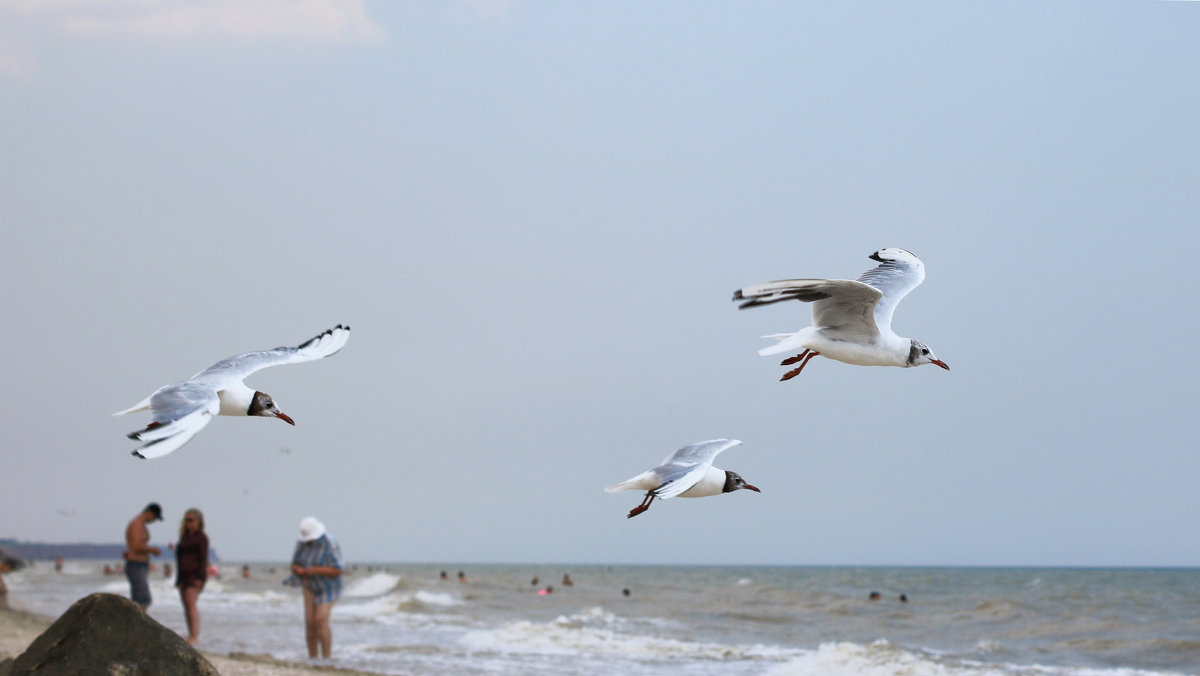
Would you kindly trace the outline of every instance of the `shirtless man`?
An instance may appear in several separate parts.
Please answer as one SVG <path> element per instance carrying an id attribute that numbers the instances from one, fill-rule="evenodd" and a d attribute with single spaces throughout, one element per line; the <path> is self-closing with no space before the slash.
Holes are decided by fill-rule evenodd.
<path id="1" fill-rule="evenodd" d="M 131 586 L 131 598 L 145 611 L 152 602 L 148 583 L 149 556 L 157 556 L 161 554 L 160 548 L 149 546 L 150 535 L 146 524 L 162 520 L 161 509 L 158 504 L 152 502 L 128 523 L 125 535 L 127 550 L 122 554 L 125 560 L 124 569 Z"/>

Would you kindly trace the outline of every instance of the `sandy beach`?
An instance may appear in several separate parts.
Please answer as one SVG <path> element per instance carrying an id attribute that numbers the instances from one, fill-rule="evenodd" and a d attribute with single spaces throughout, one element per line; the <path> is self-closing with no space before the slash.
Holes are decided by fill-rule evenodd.
<path id="1" fill-rule="evenodd" d="M 231 655 L 218 655 L 201 651 L 223 676 L 302 676 L 338 674 L 345 676 L 373 676 L 371 672 L 354 671 L 330 666 L 310 665 L 280 661 L 266 655 L 235 654 Z M 0 662 L 20 655 L 55 619 L 12 609 L 0 609 Z"/>

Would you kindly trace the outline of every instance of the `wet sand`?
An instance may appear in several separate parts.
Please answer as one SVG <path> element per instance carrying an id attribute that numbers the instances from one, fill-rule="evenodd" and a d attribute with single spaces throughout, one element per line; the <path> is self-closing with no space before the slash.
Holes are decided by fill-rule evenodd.
<path id="1" fill-rule="evenodd" d="M 201 651 L 223 676 L 328 676 L 332 674 L 344 676 L 375 676 L 370 672 L 353 671 L 329 666 L 280 661 L 266 655 L 251 655 L 239 653 L 231 655 L 218 655 Z M 0 664 L 8 659 L 17 657 L 43 632 L 50 626 L 54 619 L 12 609 L 0 609 Z M 0 665 L 0 674 L 5 670 Z"/>

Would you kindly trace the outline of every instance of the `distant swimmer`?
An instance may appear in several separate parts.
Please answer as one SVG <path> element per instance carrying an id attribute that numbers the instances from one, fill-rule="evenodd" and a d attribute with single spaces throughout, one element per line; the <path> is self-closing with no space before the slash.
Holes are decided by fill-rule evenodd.
<path id="1" fill-rule="evenodd" d="M 627 518 L 632 518 L 646 511 L 655 498 L 668 499 L 672 497 L 706 497 L 743 489 L 761 492 L 758 488 L 747 483 L 736 472 L 715 468 L 712 464 L 716 456 L 725 450 L 742 444 L 740 440 L 718 439 L 690 444 L 677 450 L 665 458 L 660 465 L 621 483 L 606 487 L 605 491 L 610 493 L 629 490 L 647 490 L 643 503 L 629 511 Z"/>
<path id="2" fill-rule="evenodd" d="M 131 433 L 127 437 L 145 443 L 131 453 L 142 459 L 162 457 L 180 448 L 202 429 L 217 415 L 275 417 L 294 426 L 292 418 L 280 411 L 269 394 L 249 389 L 242 380 L 259 370 L 272 366 L 317 360 L 337 353 L 348 341 L 350 328 L 340 324 L 295 347 L 280 347 L 270 350 L 246 353 L 217 362 L 187 380 L 164 386 L 137 404 L 113 415 L 122 415 L 149 409 L 153 420 L 145 429 Z"/>
<path id="3" fill-rule="evenodd" d="M 562 580 L 562 585 L 568 587 L 573 586 L 574 583 L 569 574 L 564 573 Z"/>
<path id="4" fill-rule="evenodd" d="M 541 596 L 545 596 L 553 593 L 554 589 L 551 585 L 537 591 L 537 595 Z"/>
<path id="5" fill-rule="evenodd" d="M 780 365 L 800 364 L 781 378 L 784 382 L 798 375 L 812 358 L 819 355 L 853 365 L 912 367 L 930 363 L 949 371 L 949 366 L 920 341 L 895 335 L 891 327 L 893 314 L 898 303 L 925 279 L 923 262 L 910 252 L 897 248 L 884 248 L 868 256 L 881 264 L 862 274 L 857 281 L 830 279 L 796 279 L 770 282 L 745 287 L 734 292 L 733 299 L 743 309 L 790 300 L 812 302 L 813 324 L 796 332 L 764 336 L 778 340 L 776 344 L 757 351 L 763 356 L 795 351 L 800 353 L 782 361 Z"/>

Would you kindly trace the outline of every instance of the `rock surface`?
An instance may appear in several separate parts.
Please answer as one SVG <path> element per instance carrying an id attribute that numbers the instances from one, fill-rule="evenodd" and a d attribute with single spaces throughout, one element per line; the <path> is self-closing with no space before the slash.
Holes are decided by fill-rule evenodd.
<path id="1" fill-rule="evenodd" d="M 118 595 L 95 593 L 76 602 L 11 663 L 9 675 L 14 676 L 168 676 L 176 675 L 219 676 L 218 671 L 198 652 L 174 632 L 148 616 L 132 601 Z"/>

